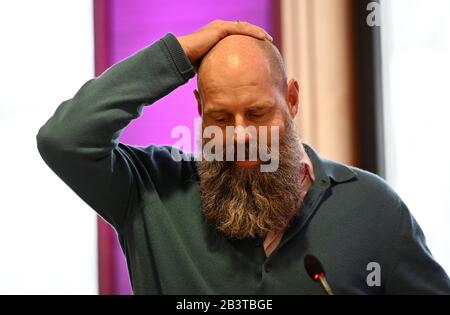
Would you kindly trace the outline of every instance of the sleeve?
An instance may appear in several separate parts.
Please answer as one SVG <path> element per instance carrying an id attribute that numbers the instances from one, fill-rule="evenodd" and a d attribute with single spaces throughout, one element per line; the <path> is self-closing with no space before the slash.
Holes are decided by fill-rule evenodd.
<path id="1" fill-rule="evenodd" d="M 53 115 L 40 129 L 36 137 L 39 152 L 46 163 L 70 188 L 99 214 L 118 230 L 126 221 L 127 215 L 138 195 L 139 170 L 141 166 L 132 147 L 119 143 L 118 138 L 123 128 L 140 116 L 143 106 L 153 103 L 186 82 L 194 76 L 195 72 L 174 34 L 168 34 L 161 39 L 126 59 L 112 66 L 101 75 L 86 82 L 72 98 L 61 103 Z"/>
<path id="2" fill-rule="evenodd" d="M 390 268 L 385 289 L 385 294 L 450 294 L 450 281 L 445 271 L 435 260 L 426 244 L 426 240 L 422 230 L 404 203 L 400 199 L 400 223 L 398 231 L 398 236 L 395 241 L 391 257 Z"/>

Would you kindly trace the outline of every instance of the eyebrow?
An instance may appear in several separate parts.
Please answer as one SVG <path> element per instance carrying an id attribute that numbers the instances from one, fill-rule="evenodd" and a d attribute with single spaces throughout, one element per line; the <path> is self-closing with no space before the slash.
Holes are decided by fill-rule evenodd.
<path id="1" fill-rule="evenodd" d="M 274 104 L 273 104 L 269 102 L 263 102 L 265 103 L 260 103 L 251 105 L 246 108 L 246 110 L 252 110 L 256 111 L 270 109 L 274 107 Z M 218 108 L 214 107 L 204 111 L 205 114 L 227 113 L 229 112 L 227 110 L 223 108 Z"/>
<path id="2" fill-rule="evenodd" d="M 224 109 L 207 109 L 209 110 L 205 110 L 204 113 L 207 114 L 215 114 L 222 113 L 226 113 L 228 112 Z"/>
<path id="3" fill-rule="evenodd" d="M 262 103 L 264 104 L 259 104 L 251 105 L 246 109 L 250 110 L 254 110 L 256 111 L 270 109 L 274 107 L 274 105 L 270 103 Z"/>

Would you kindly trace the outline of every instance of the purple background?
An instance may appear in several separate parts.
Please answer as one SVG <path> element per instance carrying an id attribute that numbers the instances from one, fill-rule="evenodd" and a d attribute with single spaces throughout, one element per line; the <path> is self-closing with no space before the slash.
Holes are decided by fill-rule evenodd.
<path id="1" fill-rule="evenodd" d="M 110 5 L 111 18 L 110 31 L 110 54 L 112 63 L 116 63 L 160 38 L 170 31 L 177 36 L 188 34 L 215 19 L 248 21 L 265 28 L 272 36 L 274 31 L 273 0 L 196 0 L 192 1 L 180 0 L 136 0 L 132 1 L 118 0 L 111 0 Z M 171 139 L 171 129 L 178 125 L 188 126 L 194 135 L 193 123 L 194 117 L 198 117 L 197 107 L 193 92 L 196 87 L 195 77 L 187 83 L 153 105 L 145 108 L 142 116 L 133 122 L 125 129 L 120 138 L 123 143 L 146 146 L 150 144 L 174 144 L 177 139 Z M 112 249 L 115 269 L 114 273 L 116 288 L 116 294 L 131 294 L 131 289 L 125 260 L 119 245 L 116 241 Z"/>

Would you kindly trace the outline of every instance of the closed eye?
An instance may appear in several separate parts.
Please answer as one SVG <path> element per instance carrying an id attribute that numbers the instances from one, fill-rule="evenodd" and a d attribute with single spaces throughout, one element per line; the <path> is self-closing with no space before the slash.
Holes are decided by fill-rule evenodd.
<path id="1" fill-rule="evenodd" d="M 249 118 L 258 119 L 263 118 L 266 114 L 266 112 L 256 112 L 252 113 L 249 113 L 248 116 Z"/>

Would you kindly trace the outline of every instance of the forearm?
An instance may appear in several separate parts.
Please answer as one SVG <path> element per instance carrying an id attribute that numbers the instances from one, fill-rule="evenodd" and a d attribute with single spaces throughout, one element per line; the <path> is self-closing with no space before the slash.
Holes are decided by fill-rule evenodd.
<path id="1" fill-rule="evenodd" d="M 141 114 L 142 106 L 153 103 L 184 83 L 194 75 L 194 70 L 185 55 L 181 47 L 173 35 L 168 35 L 159 41 L 111 67 L 100 76 L 85 83 L 72 99 L 65 101 L 59 106 L 54 114 L 40 130 L 38 136 L 38 141 L 58 146 L 61 151 L 74 151 L 92 158 L 97 159 L 109 154 L 117 145 L 117 139 L 122 129 Z"/>

